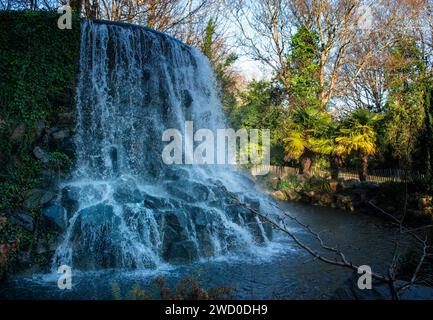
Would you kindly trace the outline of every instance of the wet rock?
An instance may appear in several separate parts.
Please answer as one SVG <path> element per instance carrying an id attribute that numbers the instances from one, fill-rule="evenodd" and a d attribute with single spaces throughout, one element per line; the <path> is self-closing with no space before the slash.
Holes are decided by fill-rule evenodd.
<path id="1" fill-rule="evenodd" d="M 40 160 L 42 163 L 47 164 L 49 163 L 50 159 L 50 158 L 47 152 L 42 149 L 41 147 L 37 146 L 33 149 L 33 155 L 34 155 L 36 159 Z"/>
<path id="2" fill-rule="evenodd" d="M 425 216 L 430 216 L 430 218 L 433 214 L 433 210 L 432 197 L 430 196 L 423 196 L 425 197 L 421 197 L 418 201 L 418 207 L 422 212 Z"/>
<path id="3" fill-rule="evenodd" d="M 238 224 L 241 224 L 247 220 L 249 215 L 251 216 L 252 214 L 250 210 L 244 206 L 237 204 L 228 204 L 223 207 L 223 210 L 232 221 Z"/>
<path id="4" fill-rule="evenodd" d="M 258 199 L 252 198 L 248 196 L 244 196 L 244 203 L 251 208 L 255 210 L 259 210 L 260 208 L 260 201 Z"/>
<path id="5" fill-rule="evenodd" d="M 193 196 L 197 201 L 207 201 L 209 198 L 210 192 L 208 187 L 202 184 L 193 182 L 191 187 Z"/>
<path id="6" fill-rule="evenodd" d="M 35 139 L 40 139 L 44 131 L 45 127 L 45 121 L 44 119 L 40 119 L 37 125 L 35 136 Z"/>
<path id="7" fill-rule="evenodd" d="M 164 185 L 166 189 L 171 195 L 175 197 L 191 203 L 196 201 L 196 200 L 191 194 L 191 192 L 189 192 L 180 185 L 176 184 L 178 183 L 176 182 L 172 183 L 168 183 Z"/>
<path id="8" fill-rule="evenodd" d="M 163 238 L 162 256 L 166 261 L 174 263 L 185 263 L 195 261 L 198 257 L 198 249 L 195 243 L 189 240 L 188 239 L 188 221 L 185 213 L 181 211 L 171 212 L 163 214 L 163 221 L 164 221 L 162 230 Z"/>
<path id="9" fill-rule="evenodd" d="M 66 209 L 61 206 L 57 205 L 54 205 L 49 207 L 42 210 L 42 216 L 46 218 L 54 224 L 61 230 L 65 230 L 67 227 L 67 213 Z"/>
<path id="10" fill-rule="evenodd" d="M 113 207 L 109 205 L 101 203 L 100 204 L 83 209 L 79 212 L 80 216 L 79 217 L 81 224 L 89 225 L 93 226 L 102 225 L 106 223 L 111 223 L 113 219 L 119 220 L 120 218 L 114 215 Z"/>
<path id="11" fill-rule="evenodd" d="M 206 257 L 214 255 L 214 250 L 213 241 L 211 236 L 215 231 L 214 227 L 218 226 L 217 220 L 218 214 L 214 209 L 206 210 L 202 208 L 198 207 L 194 207 L 189 209 L 193 217 L 194 225 L 195 225 L 196 235 L 198 240 L 199 250 L 200 255 Z"/>
<path id="12" fill-rule="evenodd" d="M 282 180 L 278 178 L 272 178 L 271 183 L 270 181 L 271 187 L 273 190 L 277 190 L 278 186 L 278 183 Z"/>
<path id="13" fill-rule="evenodd" d="M 190 240 L 183 240 L 185 241 L 176 242 L 172 243 L 165 257 L 165 260 L 172 263 L 192 263 L 198 259 L 198 250 L 196 245 L 194 241 Z"/>
<path id="14" fill-rule="evenodd" d="M 61 178 L 59 173 L 51 169 L 45 169 L 41 171 L 42 185 L 42 187 L 52 190 L 56 190 L 59 184 Z"/>
<path id="15" fill-rule="evenodd" d="M 58 239 L 55 237 L 50 237 L 48 240 L 44 239 L 40 239 L 37 244 L 36 249 L 36 253 L 40 255 L 42 254 L 42 255 L 55 252 L 58 246 Z"/>
<path id="16" fill-rule="evenodd" d="M 259 221 L 257 217 L 254 217 L 255 220 L 247 223 L 246 224 L 248 228 L 253 236 L 256 243 L 264 243 L 265 241 L 265 236 L 264 229 L 262 229 L 262 225 L 260 221 Z"/>
<path id="17" fill-rule="evenodd" d="M 55 140 L 62 140 L 70 137 L 70 133 L 69 130 L 61 130 L 56 132 L 55 131 L 52 135 L 52 138 Z"/>
<path id="18" fill-rule="evenodd" d="M 186 169 L 175 166 L 170 166 L 164 173 L 164 179 L 166 180 L 177 181 L 183 179 L 189 179 L 190 176 L 188 171 Z"/>
<path id="19" fill-rule="evenodd" d="M 338 181 L 333 180 L 329 182 L 329 185 L 331 192 L 335 193 L 339 191 L 340 187 L 340 185 Z"/>
<path id="20" fill-rule="evenodd" d="M 176 256 L 178 255 L 173 253 L 173 243 L 180 242 L 188 239 L 188 221 L 186 216 L 184 212 L 180 211 L 174 212 L 167 212 L 162 215 L 162 227 L 163 243 L 162 254 L 165 260 L 170 261 L 177 260 L 181 258 Z"/>
<path id="21" fill-rule="evenodd" d="M 67 113 L 62 113 L 58 114 L 58 124 L 63 127 L 70 128 L 71 128 L 75 125 L 74 114 L 71 112 Z"/>
<path id="22" fill-rule="evenodd" d="M 207 228 L 201 228 L 199 227 L 196 232 L 197 232 L 198 241 L 199 245 L 199 252 L 200 256 L 207 257 L 213 256 L 215 254 L 214 250 L 213 241 Z"/>
<path id="23" fill-rule="evenodd" d="M 70 218 L 74 212 L 78 209 L 79 205 L 80 189 L 76 187 L 69 186 L 62 189 L 61 205 L 67 210 L 68 218 Z"/>
<path id="24" fill-rule="evenodd" d="M 35 220 L 33 216 L 29 213 L 26 211 L 18 209 L 9 209 L 4 213 L 6 213 L 6 217 L 12 221 L 14 223 L 20 226 L 29 231 L 33 231 L 34 230 Z"/>
<path id="25" fill-rule="evenodd" d="M 166 198 L 154 196 L 148 194 L 144 194 L 144 204 L 147 208 L 159 210 L 178 208 L 180 205 L 178 201 L 173 199 Z"/>
<path id="26" fill-rule="evenodd" d="M 23 123 L 21 123 L 15 128 L 12 134 L 10 139 L 15 142 L 17 142 L 21 141 L 24 136 L 26 129 L 26 125 Z"/>
<path id="27" fill-rule="evenodd" d="M 171 212 L 165 213 L 163 217 L 166 225 L 172 229 L 176 232 L 176 237 L 174 238 L 169 239 L 170 241 L 174 241 L 183 239 L 187 234 L 187 218 L 184 212 L 180 211 L 175 211 L 177 212 Z"/>
<path id="28" fill-rule="evenodd" d="M 129 179 L 121 179 L 118 184 L 115 191 L 113 196 L 116 201 L 120 203 L 139 203 L 143 201 L 143 197 L 140 191 L 134 181 L 135 180 Z"/>
<path id="29" fill-rule="evenodd" d="M 53 200 L 56 195 L 56 194 L 50 191 L 45 190 L 41 189 L 32 189 L 25 194 L 25 199 L 23 203 L 24 207 L 31 210 L 41 208 L 52 200 Z"/>
<path id="30" fill-rule="evenodd" d="M 262 224 L 263 228 L 265 232 L 265 234 L 268 240 L 272 240 L 273 236 L 273 229 L 271 224 L 265 221 L 264 220 L 263 218 L 259 218 Z"/>
<path id="31" fill-rule="evenodd" d="M 187 202 L 193 203 L 197 202 L 206 201 L 210 199 L 211 192 L 208 186 L 201 183 L 184 179 L 182 179 L 175 182 L 169 182 L 165 184 L 166 190 L 172 195 Z"/>
<path id="32" fill-rule="evenodd" d="M 208 203 L 211 205 L 217 207 L 222 207 L 226 204 L 236 204 L 240 202 L 239 196 L 234 193 L 228 191 L 227 188 L 218 181 L 216 181 L 215 185 L 211 185 L 209 188 L 213 195 L 213 199 Z"/>
<path id="33" fill-rule="evenodd" d="M 120 257 L 122 242 L 121 221 L 119 217 L 114 214 L 113 206 L 102 203 L 97 205 L 80 210 L 72 232 L 71 244 L 73 251 L 73 265 L 78 268 L 85 270 L 99 268 L 112 268 L 124 266 L 124 261 Z"/>
<path id="34" fill-rule="evenodd" d="M 351 196 L 345 195 L 338 195 L 337 198 L 337 207 L 343 210 L 348 210 L 352 212 L 356 211 L 355 210 L 355 206 L 354 201 Z"/>
<path id="35" fill-rule="evenodd" d="M 297 192 L 294 190 L 287 190 L 283 191 L 285 195 L 287 200 L 290 201 L 297 201 L 301 200 L 301 195 Z"/>
<path id="36" fill-rule="evenodd" d="M 334 203 L 334 196 L 332 194 L 326 193 L 322 193 L 324 194 L 320 194 L 318 199 L 318 203 L 323 206 L 332 206 L 330 205 Z"/>
<path id="37" fill-rule="evenodd" d="M 282 201 L 286 201 L 287 199 L 286 195 L 283 191 L 279 190 L 274 192 L 273 191 L 272 196 L 278 200 Z"/>
<path id="38" fill-rule="evenodd" d="M 183 90 L 182 93 L 181 97 L 183 106 L 186 108 L 190 108 L 193 102 L 193 99 L 191 93 L 187 90 Z"/>
<path id="39" fill-rule="evenodd" d="M 213 219 L 217 214 L 214 210 L 210 210 L 208 211 L 201 208 L 196 207 L 195 209 L 191 210 L 191 211 L 194 221 L 196 227 L 202 227 L 204 228 L 210 226 L 210 225 L 214 219 Z"/>

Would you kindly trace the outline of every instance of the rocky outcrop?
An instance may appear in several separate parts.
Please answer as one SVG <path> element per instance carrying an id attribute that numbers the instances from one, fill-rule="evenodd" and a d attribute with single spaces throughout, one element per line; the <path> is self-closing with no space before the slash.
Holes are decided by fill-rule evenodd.
<path id="1" fill-rule="evenodd" d="M 20 209 L 7 209 L 5 212 L 6 218 L 28 231 L 33 232 L 35 227 L 35 220 L 34 216 L 32 216 L 30 212 Z"/>
<path id="2" fill-rule="evenodd" d="M 42 216 L 53 223 L 60 231 L 65 231 L 67 227 L 68 222 L 66 221 L 68 220 L 67 215 L 67 211 L 64 207 L 57 205 L 53 205 L 51 206 L 46 208 L 42 210 Z"/>
<path id="3" fill-rule="evenodd" d="M 104 204 L 99 204 L 84 209 L 79 212 L 76 222 L 74 226 L 72 242 L 72 249 L 74 250 L 73 261 L 74 266 L 81 269 L 92 269 L 100 267 L 111 268 L 118 267 L 116 256 L 122 244 L 116 239 L 121 239 L 120 231 L 119 227 L 121 223 L 120 218 L 115 215 L 112 206 Z M 111 235 L 109 238 L 107 235 Z"/>
<path id="4" fill-rule="evenodd" d="M 113 195 L 114 198 L 117 202 L 122 203 L 139 203 L 143 201 L 143 196 L 137 186 L 134 180 L 130 179 L 121 178 L 118 183 L 116 187 L 116 189 Z"/>
<path id="5" fill-rule="evenodd" d="M 31 210 L 40 209 L 46 205 L 52 200 L 53 200 L 56 195 L 55 193 L 49 190 L 41 189 L 33 189 L 28 191 L 25 195 L 25 199 L 23 203 L 23 206 L 27 209 Z"/>

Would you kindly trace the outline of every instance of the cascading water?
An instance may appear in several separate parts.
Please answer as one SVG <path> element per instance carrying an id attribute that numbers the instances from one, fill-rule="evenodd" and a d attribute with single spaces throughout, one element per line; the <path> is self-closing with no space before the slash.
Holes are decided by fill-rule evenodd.
<path id="1" fill-rule="evenodd" d="M 257 206 L 258 202 L 245 195 L 245 190 L 255 188 L 237 173 L 223 166 L 170 166 L 163 163 L 161 155 L 164 145 L 161 139 L 163 131 L 169 128 L 183 129 L 185 121 L 192 120 L 196 128 L 216 129 L 225 127 L 214 76 L 209 61 L 196 50 L 168 36 L 146 28 L 102 23 L 83 22 L 81 43 L 80 74 L 77 92 L 77 125 L 75 137 L 77 165 L 71 180 L 64 183 L 60 201 L 67 215 L 68 227 L 54 257 L 53 267 L 65 264 L 81 269 L 118 268 L 126 269 L 153 268 L 164 262 L 175 263 L 191 262 L 202 257 L 222 255 L 229 252 L 249 250 L 259 243 L 267 242 L 271 232 L 245 207 L 233 201 L 233 197 Z"/>

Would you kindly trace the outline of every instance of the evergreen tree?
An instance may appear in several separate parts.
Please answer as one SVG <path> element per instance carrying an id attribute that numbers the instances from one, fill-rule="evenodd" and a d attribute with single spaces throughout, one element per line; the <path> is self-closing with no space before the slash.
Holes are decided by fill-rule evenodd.
<path id="1" fill-rule="evenodd" d="M 320 88 L 319 74 L 320 70 L 319 57 L 319 51 L 318 38 L 317 34 L 302 26 L 292 38 L 291 45 L 292 50 L 289 59 L 291 70 L 290 93 L 290 98 L 289 102 L 292 109 L 299 108 L 319 108 L 320 104 L 319 98 Z"/>

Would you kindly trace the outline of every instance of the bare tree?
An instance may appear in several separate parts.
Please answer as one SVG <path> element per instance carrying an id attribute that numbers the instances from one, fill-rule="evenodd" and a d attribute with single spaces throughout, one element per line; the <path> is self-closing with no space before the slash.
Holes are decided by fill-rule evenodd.
<path id="1" fill-rule="evenodd" d="M 291 38 L 294 32 L 301 26 L 317 34 L 319 38 L 319 56 L 320 70 L 319 74 L 320 90 L 319 97 L 321 110 L 324 110 L 333 97 L 342 95 L 353 86 L 356 80 L 378 53 L 383 51 L 393 41 L 388 37 L 389 31 L 397 17 L 396 10 L 391 7 L 386 0 L 379 1 L 345 0 L 260 0 L 253 3 L 247 3 L 243 0 L 228 3 L 233 19 L 240 31 L 239 42 L 250 57 L 269 66 L 288 91 L 290 93 L 290 64 L 288 60 L 291 49 Z M 348 64 L 354 69 L 349 74 L 344 70 Z M 361 46 L 363 50 L 363 55 L 355 55 Z M 392 9 L 385 14 L 382 6 Z"/>
<path id="2" fill-rule="evenodd" d="M 290 5 L 291 1 L 287 0 L 267 0 L 251 1 L 241 0 L 229 1 L 224 2 L 230 12 L 230 16 L 239 30 L 238 42 L 244 53 L 254 60 L 259 61 L 265 64 L 274 72 L 277 79 L 289 90 L 290 88 L 290 66 L 288 62 L 288 56 L 290 48 L 290 41 L 294 27 L 291 14 Z"/>
<path id="3" fill-rule="evenodd" d="M 215 1 L 211 0 L 201 0 L 197 1 L 185 0 L 83 0 L 83 13 L 88 18 L 133 23 L 146 26 L 153 29 L 163 32 L 167 32 L 173 35 L 181 37 L 181 40 L 188 41 L 188 33 L 190 38 L 193 32 L 193 26 L 198 23 L 204 24 L 203 15 L 208 15 L 212 12 L 210 8 L 213 6 Z"/>

